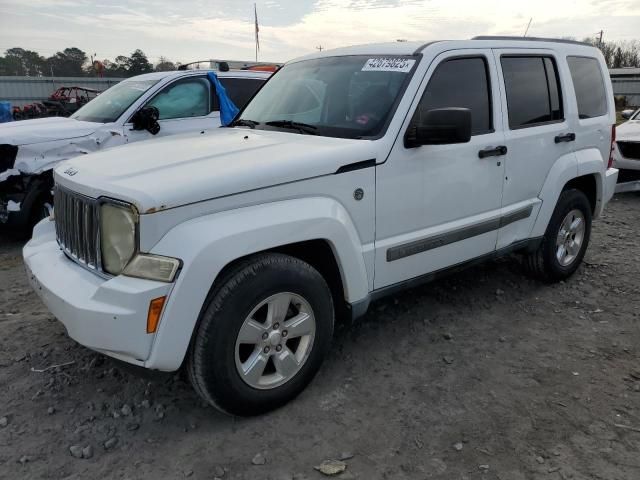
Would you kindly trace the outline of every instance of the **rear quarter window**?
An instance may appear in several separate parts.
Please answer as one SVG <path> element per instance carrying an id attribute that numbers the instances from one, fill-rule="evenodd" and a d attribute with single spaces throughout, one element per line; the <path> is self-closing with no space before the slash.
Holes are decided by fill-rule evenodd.
<path id="1" fill-rule="evenodd" d="M 583 57 L 569 56 L 567 59 L 575 91 L 578 108 L 579 118 L 584 119 L 596 117 L 607 114 L 607 102 L 605 86 L 600 65 L 597 59 L 588 57 Z"/>
<path id="2" fill-rule="evenodd" d="M 260 79 L 240 78 L 230 78 L 220 77 L 219 79 L 225 88 L 228 96 L 239 109 L 242 109 L 248 102 L 259 88 L 263 85 L 264 81 Z"/>

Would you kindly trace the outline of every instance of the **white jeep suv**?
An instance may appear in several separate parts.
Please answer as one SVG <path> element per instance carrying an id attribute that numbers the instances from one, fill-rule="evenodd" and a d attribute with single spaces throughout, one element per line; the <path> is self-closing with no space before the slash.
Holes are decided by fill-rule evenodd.
<path id="1" fill-rule="evenodd" d="M 306 387 L 328 354 L 336 318 L 364 315 L 371 301 L 477 260 L 520 251 L 530 272 L 549 282 L 568 278 L 579 266 L 587 248 L 593 219 L 600 214 L 613 193 L 618 171 L 610 167 L 615 109 L 604 57 L 592 46 L 566 41 L 485 37 L 464 41 L 364 45 L 317 53 L 289 62 L 273 75 L 228 128 L 209 133 L 144 142 L 73 160 L 56 169 L 56 217 L 39 223 L 23 253 L 32 286 L 74 339 L 90 348 L 142 367 L 170 372 L 185 367 L 196 390 L 207 402 L 226 412 L 242 415 L 256 414 L 283 405 Z"/>

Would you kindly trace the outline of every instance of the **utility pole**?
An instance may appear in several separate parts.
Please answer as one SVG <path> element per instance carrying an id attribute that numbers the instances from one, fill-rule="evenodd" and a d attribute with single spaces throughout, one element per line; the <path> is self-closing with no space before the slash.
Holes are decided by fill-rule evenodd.
<path id="1" fill-rule="evenodd" d="M 598 45 L 600 47 L 602 46 L 603 36 L 603 31 L 602 29 L 599 33 L 598 31 L 599 36 L 599 40 Z"/>
<path id="2" fill-rule="evenodd" d="M 322 52 L 322 51 L 324 47 L 321 45 L 314 47 L 321 52 Z"/>

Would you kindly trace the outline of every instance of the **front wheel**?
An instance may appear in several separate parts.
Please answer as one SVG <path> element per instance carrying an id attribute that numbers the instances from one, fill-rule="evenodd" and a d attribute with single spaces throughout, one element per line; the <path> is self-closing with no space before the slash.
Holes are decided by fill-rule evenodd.
<path id="1" fill-rule="evenodd" d="M 333 333 L 334 311 L 330 290 L 323 277 L 310 265 L 296 258 L 280 254 L 265 254 L 249 259 L 227 273 L 212 293 L 202 315 L 191 345 L 187 365 L 190 380 L 197 393 L 210 404 L 227 413 L 238 415 L 256 415 L 279 407 L 299 394 L 314 377 L 329 349 Z"/>
<path id="2" fill-rule="evenodd" d="M 592 219 L 591 206 L 587 197 L 582 191 L 574 189 L 562 191 L 559 199 L 539 248 L 534 252 L 526 254 L 524 260 L 525 268 L 534 276 L 540 279 L 551 282 L 566 279 L 575 272 L 583 260 L 590 238 Z"/>

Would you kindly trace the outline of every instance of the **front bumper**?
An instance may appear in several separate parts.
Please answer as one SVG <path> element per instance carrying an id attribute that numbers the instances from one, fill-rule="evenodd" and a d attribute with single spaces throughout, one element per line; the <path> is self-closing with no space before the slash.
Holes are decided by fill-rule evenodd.
<path id="1" fill-rule="evenodd" d="M 54 223 L 43 219 L 34 229 L 33 238 L 24 247 L 23 254 L 30 283 L 43 302 L 65 327 L 70 337 L 89 348 L 130 363 L 143 366 L 150 353 L 155 334 L 146 334 L 146 323 L 150 300 L 170 294 L 171 284 L 122 276 L 104 279 L 71 261 L 60 249 L 56 241 Z"/>
<path id="2" fill-rule="evenodd" d="M 640 191 L 640 180 L 636 179 L 640 176 L 640 160 L 636 159 L 630 159 L 623 157 L 616 145 L 614 152 L 614 167 L 621 171 L 620 177 L 615 189 L 615 193 L 631 192 Z M 626 177 L 637 177 L 632 179 Z M 638 175 L 632 175 L 636 173 Z"/>

